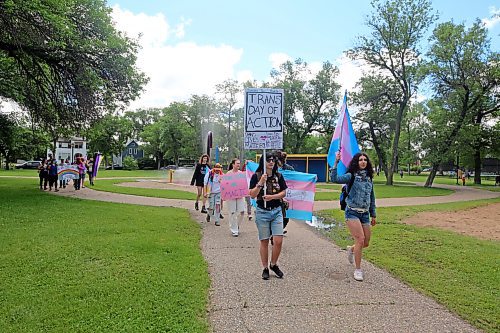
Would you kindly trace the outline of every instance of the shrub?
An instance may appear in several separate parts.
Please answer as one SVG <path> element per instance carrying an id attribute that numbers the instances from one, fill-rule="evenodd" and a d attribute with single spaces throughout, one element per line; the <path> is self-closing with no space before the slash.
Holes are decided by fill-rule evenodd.
<path id="1" fill-rule="evenodd" d="M 157 167 L 155 160 L 151 158 L 140 158 L 138 159 L 137 160 L 138 168 L 142 170 L 143 169 L 156 169 Z"/>
<path id="2" fill-rule="evenodd" d="M 123 160 L 123 169 L 128 170 L 137 170 L 138 168 L 138 162 L 134 158 L 130 156 L 126 156 Z"/>

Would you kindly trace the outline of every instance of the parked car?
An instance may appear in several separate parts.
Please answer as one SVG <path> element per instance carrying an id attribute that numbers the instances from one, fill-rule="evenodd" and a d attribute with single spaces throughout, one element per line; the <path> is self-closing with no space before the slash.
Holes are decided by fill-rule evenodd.
<path id="1" fill-rule="evenodd" d="M 110 165 L 105 168 L 105 170 L 113 170 L 111 169 L 118 170 L 122 170 L 123 168 L 123 167 L 117 164 L 114 164 L 113 167 Z"/>
<path id="2" fill-rule="evenodd" d="M 21 164 L 18 164 L 14 167 L 17 169 L 39 169 L 37 168 L 41 165 L 41 161 L 28 161 Z"/>

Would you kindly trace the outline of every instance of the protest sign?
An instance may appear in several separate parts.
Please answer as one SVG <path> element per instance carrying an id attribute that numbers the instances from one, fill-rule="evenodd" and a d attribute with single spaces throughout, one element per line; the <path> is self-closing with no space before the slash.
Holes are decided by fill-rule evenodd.
<path id="1" fill-rule="evenodd" d="M 79 173 L 78 167 L 75 165 L 63 165 L 57 167 L 58 171 L 58 180 L 71 179 L 79 179 L 80 176 Z"/>
<path id="2" fill-rule="evenodd" d="M 282 149 L 283 145 L 283 113 L 284 93 L 283 89 L 264 89 L 250 88 L 245 90 L 245 117 L 244 149 Z"/>
<path id="3" fill-rule="evenodd" d="M 223 175 L 221 182 L 221 196 L 223 200 L 230 200 L 244 197 L 249 196 L 248 184 L 246 177 L 246 173 L 240 171 L 236 172 L 229 172 Z"/>

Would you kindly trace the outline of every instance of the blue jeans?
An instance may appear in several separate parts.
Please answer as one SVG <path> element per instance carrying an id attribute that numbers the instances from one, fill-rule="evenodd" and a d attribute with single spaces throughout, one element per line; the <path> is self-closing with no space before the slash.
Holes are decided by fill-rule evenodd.
<path id="1" fill-rule="evenodd" d="M 259 240 L 270 239 L 271 235 L 278 236 L 283 236 L 283 222 L 282 207 L 277 207 L 270 210 L 263 209 L 258 207 L 256 209 L 256 215 L 255 222 L 258 229 L 258 234 Z"/>

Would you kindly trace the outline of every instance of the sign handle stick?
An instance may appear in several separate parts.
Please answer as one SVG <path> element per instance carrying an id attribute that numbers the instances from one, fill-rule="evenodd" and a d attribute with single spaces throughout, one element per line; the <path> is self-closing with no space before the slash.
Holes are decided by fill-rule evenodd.
<path id="1" fill-rule="evenodd" d="M 263 161 L 263 170 L 266 175 L 267 175 L 266 157 L 266 151 L 267 150 L 263 149 L 263 153 L 262 157 Z M 264 197 L 267 193 L 267 180 L 264 185 Z M 264 207 L 267 208 L 267 203 L 264 199 Z"/>

